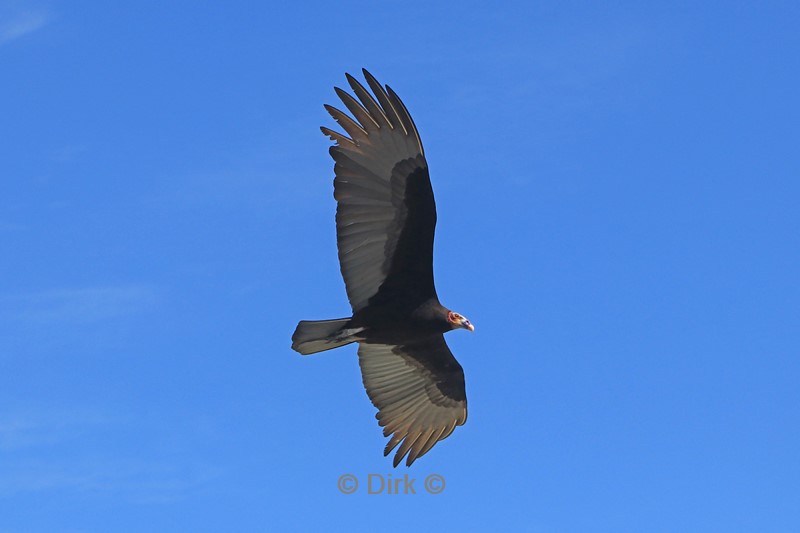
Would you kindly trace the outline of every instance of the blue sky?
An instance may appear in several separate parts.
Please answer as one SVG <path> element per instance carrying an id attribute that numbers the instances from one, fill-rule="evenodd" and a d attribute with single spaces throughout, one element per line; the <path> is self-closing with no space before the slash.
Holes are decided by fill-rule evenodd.
<path id="1" fill-rule="evenodd" d="M 288 529 L 407 530 L 422 525 L 471 531 L 489 528 L 546 532 L 625 531 L 800 531 L 800 276 L 800 155 L 800 8 L 793 2 L 683 2 L 333 3 L 20 1 L 0 1 L 0 507 L 0 531 L 250 531 Z M 438 206 L 435 275 L 442 302 L 472 319 L 478 331 L 449 333 L 447 340 L 466 372 L 469 422 L 410 468 L 393 470 L 360 377 L 353 347 L 303 359 L 288 347 L 297 320 L 346 316 L 349 310 L 336 259 L 331 161 L 319 125 L 332 125 L 321 104 L 336 102 L 332 87 L 365 66 L 402 96 L 422 132 Z M 417 477 L 418 495 L 340 494 L 336 479 L 345 474 Z M 446 478 L 446 490 L 435 496 L 418 489 L 432 472 Z"/>

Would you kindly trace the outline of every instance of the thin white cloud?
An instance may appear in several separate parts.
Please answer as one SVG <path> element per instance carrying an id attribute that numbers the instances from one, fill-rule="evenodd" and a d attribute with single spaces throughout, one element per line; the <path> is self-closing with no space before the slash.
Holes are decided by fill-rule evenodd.
<path id="1" fill-rule="evenodd" d="M 1 17 L 9 20 L 0 20 L 0 45 L 22 37 L 44 27 L 50 18 L 49 12 L 44 9 L 26 10 L 7 17 L 5 13 L 0 13 Z"/>
<path id="2" fill-rule="evenodd" d="M 14 412 L 7 412 L 0 416 L 0 451 L 19 450 L 57 444 L 63 441 L 73 439 L 78 437 L 92 427 L 105 422 L 106 418 L 96 414 L 85 412 L 54 410 L 43 411 L 34 409 Z"/>
<path id="3" fill-rule="evenodd" d="M 158 296 L 153 287 L 138 285 L 127 285 L 125 286 L 114 286 L 79 288 L 66 288 L 0 297 L 0 316 L 5 318 L 40 323 L 90 323 L 138 312 L 151 306 L 157 302 Z"/>
<path id="4" fill-rule="evenodd" d="M 0 461 L 4 475 L 0 480 L 0 498 L 19 494 L 52 491 L 65 491 L 81 493 L 105 493 L 140 503 L 167 503 L 186 498 L 193 492 L 213 488 L 213 482 L 223 476 L 224 472 L 222 468 L 191 465 L 174 465 L 156 461 L 150 462 L 122 458 L 57 460 L 37 458 L 19 461 Z"/>
<path id="5" fill-rule="evenodd" d="M 0 233 L 9 233 L 19 231 L 26 229 L 26 226 L 18 223 L 6 222 L 0 221 Z"/>
<path id="6" fill-rule="evenodd" d="M 142 503 L 163 503 L 182 499 L 197 491 L 209 490 L 215 481 L 226 473 L 222 468 L 202 462 L 194 462 L 182 456 L 168 460 L 157 453 L 146 458 L 123 447 L 117 448 L 97 444 L 120 438 L 134 427 L 137 434 L 146 439 L 154 430 L 161 438 L 168 429 L 156 427 L 146 420 L 83 409 L 37 407 L 33 406 L 0 414 L 0 491 L 0 498 L 21 494 L 53 491 L 79 493 L 103 493 Z"/>
<path id="7" fill-rule="evenodd" d="M 75 160 L 88 151 L 88 146 L 84 144 L 67 144 L 53 150 L 50 155 L 53 160 L 60 162 L 66 162 Z"/>

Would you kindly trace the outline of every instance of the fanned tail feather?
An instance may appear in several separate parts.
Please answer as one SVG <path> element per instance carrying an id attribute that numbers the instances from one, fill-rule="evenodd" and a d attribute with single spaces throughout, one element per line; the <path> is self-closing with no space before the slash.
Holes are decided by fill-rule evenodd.
<path id="1" fill-rule="evenodd" d="M 300 321 L 292 337 L 292 349 L 303 355 L 307 355 L 328 350 L 349 344 L 358 340 L 356 334 L 363 328 L 349 329 L 344 329 L 350 318 L 310 321 Z"/>

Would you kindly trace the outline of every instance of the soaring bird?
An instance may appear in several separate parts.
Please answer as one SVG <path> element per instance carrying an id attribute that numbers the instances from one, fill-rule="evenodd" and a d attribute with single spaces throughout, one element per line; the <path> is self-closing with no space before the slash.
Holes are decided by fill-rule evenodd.
<path id="1" fill-rule="evenodd" d="M 387 455 L 399 445 L 393 463 L 395 467 L 406 457 L 408 467 L 467 420 L 467 407 L 463 369 L 446 344 L 443 333 L 456 329 L 475 330 L 469 319 L 440 305 L 435 288 L 432 265 L 436 210 L 426 159 L 417 128 L 403 103 L 388 85 L 384 87 L 364 68 L 363 73 L 372 93 L 351 75 L 345 74 L 355 97 L 335 86 L 335 91 L 353 117 L 329 105 L 324 106 L 346 135 L 322 126 L 321 131 L 336 143 L 328 150 L 335 163 L 334 196 L 337 202 L 336 223 L 339 262 L 353 317 L 330 320 L 300 321 L 292 337 L 292 348 L 304 356 L 356 342 L 363 383 L 369 397 L 379 412 L 375 415 L 389 440 L 383 454 Z"/>

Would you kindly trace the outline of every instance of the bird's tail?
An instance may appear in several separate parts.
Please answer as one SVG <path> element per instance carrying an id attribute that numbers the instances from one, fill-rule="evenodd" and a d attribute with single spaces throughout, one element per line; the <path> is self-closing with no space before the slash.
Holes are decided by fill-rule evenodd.
<path id="1" fill-rule="evenodd" d="M 357 334 L 364 328 L 352 328 L 344 329 L 350 318 L 310 321 L 300 321 L 292 337 L 292 348 L 303 355 L 307 355 L 339 347 L 357 341 Z"/>

